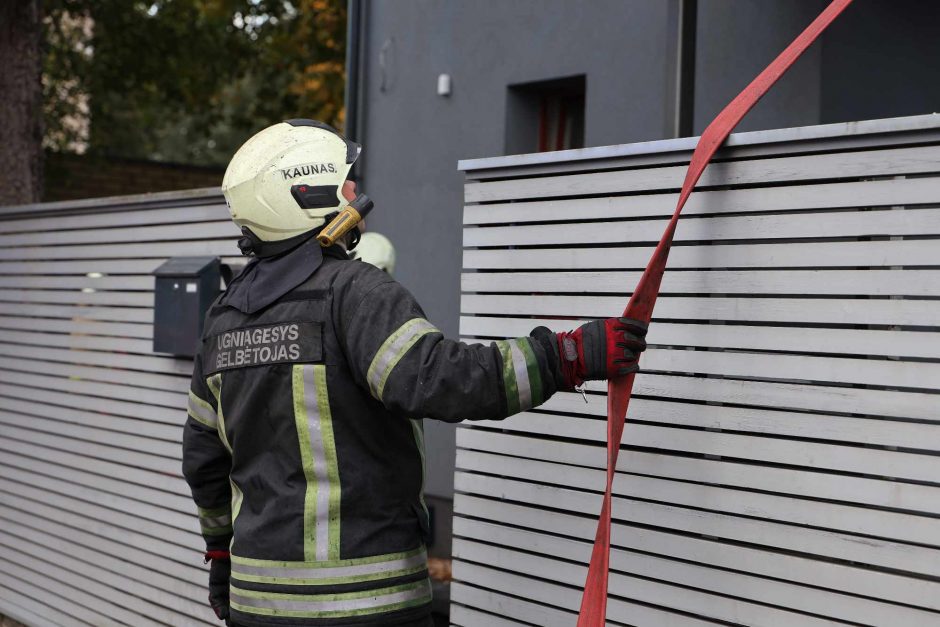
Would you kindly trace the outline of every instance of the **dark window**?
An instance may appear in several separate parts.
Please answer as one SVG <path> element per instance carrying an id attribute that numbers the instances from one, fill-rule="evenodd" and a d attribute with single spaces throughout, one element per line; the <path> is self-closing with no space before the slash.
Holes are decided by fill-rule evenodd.
<path id="1" fill-rule="evenodd" d="M 506 129 L 506 153 L 513 154 L 550 151 L 584 147 L 585 75 L 513 85 L 509 86 L 508 93 Z"/>

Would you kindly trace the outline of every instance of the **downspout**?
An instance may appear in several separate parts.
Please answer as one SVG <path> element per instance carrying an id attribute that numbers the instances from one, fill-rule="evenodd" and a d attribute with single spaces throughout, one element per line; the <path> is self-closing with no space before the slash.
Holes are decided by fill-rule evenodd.
<path id="1" fill-rule="evenodd" d="M 666 111 L 666 137 L 688 137 L 694 135 L 695 64 L 696 56 L 697 0 L 673 0 L 669 8 L 670 33 L 667 38 L 667 68 L 668 76 Z"/>
<path id="2" fill-rule="evenodd" d="M 363 121 L 364 111 L 363 100 L 361 96 L 361 89 L 363 81 L 362 72 L 362 55 L 364 47 L 363 34 L 364 15 L 366 5 L 360 0 L 348 0 L 347 9 L 347 42 L 345 100 L 345 134 L 347 138 L 362 144 L 364 134 Z M 363 160 L 366 156 L 365 149 L 362 155 L 353 168 L 352 175 L 362 189 L 363 169 Z"/>

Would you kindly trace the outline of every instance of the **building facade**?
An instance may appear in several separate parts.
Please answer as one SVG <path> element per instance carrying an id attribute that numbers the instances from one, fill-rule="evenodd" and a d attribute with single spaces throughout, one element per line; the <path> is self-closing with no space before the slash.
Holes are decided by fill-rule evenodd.
<path id="1" fill-rule="evenodd" d="M 397 278 L 415 294 L 431 320 L 450 336 L 457 336 L 459 316 L 463 174 L 456 169 L 458 159 L 647 141 L 699 134 L 712 118 L 828 4 L 824 0 L 594 0 L 585 3 L 560 0 L 517 0 L 512 2 L 425 0 L 360 2 L 352 1 L 351 76 L 354 84 L 350 133 L 365 146 L 357 175 L 376 205 L 368 226 L 388 236 L 398 249 Z M 928 79 L 940 53 L 940 42 L 933 34 L 940 6 L 915 0 L 857 0 L 740 124 L 739 132 L 918 114 L 940 110 L 940 81 Z M 438 514 L 438 553 L 449 551 L 449 503 L 453 496 L 454 427 L 428 423 L 429 494 Z"/>

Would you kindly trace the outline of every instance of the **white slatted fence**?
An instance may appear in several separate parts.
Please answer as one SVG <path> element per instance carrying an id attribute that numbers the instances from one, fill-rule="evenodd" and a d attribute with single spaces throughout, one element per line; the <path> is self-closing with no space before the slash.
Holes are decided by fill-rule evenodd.
<path id="1" fill-rule="evenodd" d="M 940 116 L 918 117 L 735 135 L 707 169 L 679 224 L 628 416 L 614 490 L 609 625 L 940 625 Z M 565 331 L 588 319 L 620 314 L 673 210 L 694 141 L 673 141 L 461 162 L 466 172 L 461 334 L 471 342 L 525 335 L 538 324 Z M 458 431 L 452 624 L 574 626 L 604 484 L 607 387 L 593 384 L 586 405 L 579 394 L 558 394 L 542 407 L 502 421 L 463 425 Z"/>
<path id="2" fill-rule="evenodd" d="M 171 256 L 233 255 L 236 233 L 217 189 L 0 209 L 0 612 L 34 625 L 218 625 L 207 603 L 207 569 L 201 562 L 202 539 L 188 488 L 181 476 L 181 442 L 191 362 L 152 353 L 153 270 Z"/>

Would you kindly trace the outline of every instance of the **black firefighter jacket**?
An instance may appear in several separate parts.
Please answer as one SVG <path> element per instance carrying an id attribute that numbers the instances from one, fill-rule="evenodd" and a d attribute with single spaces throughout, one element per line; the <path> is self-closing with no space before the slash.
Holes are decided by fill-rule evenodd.
<path id="1" fill-rule="evenodd" d="M 552 333 L 476 346 L 448 340 L 429 322 L 411 294 L 383 272 L 334 248 L 321 255 L 313 239 L 285 257 L 289 264 L 309 262 L 315 271 L 267 305 L 263 288 L 251 294 L 255 304 L 224 294 L 208 312 L 201 351 L 195 360 L 184 439 L 183 472 L 191 487 L 207 548 L 231 551 L 230 611 L 233 622 L 242 625 L 396 625 L 427 619 L 431 597 L 424 542 L 428 529 L 428 515 L 423 499 L 424 461 L 422 417 L 448 421 L 502 418 L 543 403 L 556 389 L 557 364 Z M 284 282 L 274 272 L 267 277 L 272 285 Z"/>

